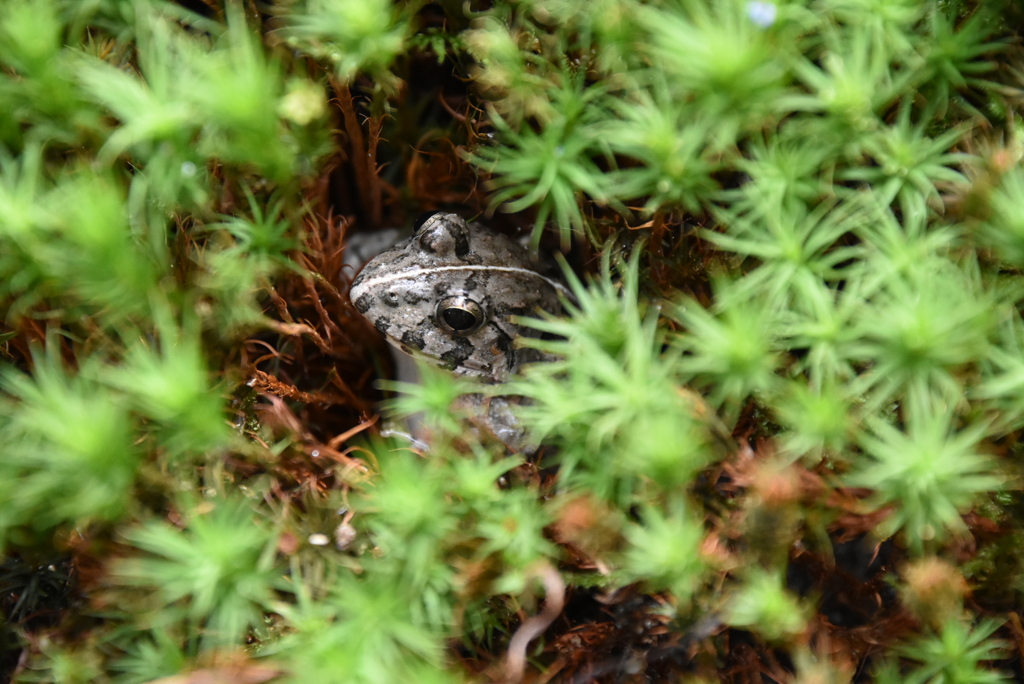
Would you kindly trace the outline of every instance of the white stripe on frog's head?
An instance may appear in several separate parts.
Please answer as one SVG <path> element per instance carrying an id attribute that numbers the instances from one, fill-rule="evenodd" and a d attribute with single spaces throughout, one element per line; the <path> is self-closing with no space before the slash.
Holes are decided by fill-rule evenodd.
<path id="1" fill-rule="evenodd" d="M 423 268 L 415 268 L 377 276 L 364 280 L 357 280 L 353 285 L 350 291 L 350 297 L 354 301 L 368 292 L 374 291 L 381 286 L 404 279 L 414 279 L 446 272 L 470 272 L 474 271 L 498 273 L 506 273 L 519 275 L 529 278 L 536 278 L 546 283 L 560 294 L 571 299 L 571 294 L 567 287 L 556 281 L 532 270 L 519 267 L 476 265 L 460 265 L 458 266 L 442 266 Z"/>

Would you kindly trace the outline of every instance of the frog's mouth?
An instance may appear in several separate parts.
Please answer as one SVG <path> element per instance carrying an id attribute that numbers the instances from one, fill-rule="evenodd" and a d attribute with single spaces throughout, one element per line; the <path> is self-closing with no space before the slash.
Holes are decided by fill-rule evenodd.
<path id="1" fill-rule="evenodd" d="M 396 349 L 410 356 L 414 359 L 450 372 L 455 372 L 445 361 L 415 349 L 390 336 L 385 335 L 385 339 Z M 465 377 L 473 381 L 478 381 L 482 383 L 495 382 L 490 368 L 486 368 L 468 359 L 458 366 L 460 377 Z"/>

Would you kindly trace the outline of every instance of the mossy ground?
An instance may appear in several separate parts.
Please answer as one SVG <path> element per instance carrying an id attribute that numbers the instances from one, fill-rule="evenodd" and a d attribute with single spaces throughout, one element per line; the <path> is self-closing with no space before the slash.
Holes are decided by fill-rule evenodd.
<path id="1" fill-rule="evenodd" d="M 1023 678 L 1021 432 L 1024 425 L 1024 159 L 1022 16 L 1015 3 L 842 0 L 415 2 L 332 0 L 255 2 L 0 0 L 0 299 L 4 312 L 0 445 L 0 678 L 29 682 L 762 681 L 987 682 Z M 542 449 L 527 457 L 467 429 L 453 398 L 480 389 L 432 371 L 389 404 L 392 413 L 423 413 L 432 439 L 427 455 L 376 436 L 389 363 L 383 340 L 348 303 L 344 252 L 352 234 L 399 226 L 430 209 L 452 209 L 564 256 L 576 296 L 565 319 L 536 321 L 557 361 L 532 367 L 504 391 L 531 398 L 522 415 Z"/>

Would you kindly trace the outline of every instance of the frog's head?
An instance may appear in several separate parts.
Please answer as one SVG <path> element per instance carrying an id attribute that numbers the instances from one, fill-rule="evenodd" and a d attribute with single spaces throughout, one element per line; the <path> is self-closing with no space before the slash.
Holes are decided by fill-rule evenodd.
<path id="1" fill-rule="evenodd" d="M 503 236 L 488 232 L 477 224 L 468 224 L 456 214 L 438 212 L 422 218 L 412 237 L 369 261 L 351 284 L 350 297 L 356 308 L 396 347 L 462 374 L 478 376 L 490 382 L 501 381 L 521 363 L 524 350 L 516 349 L 512 341 L 529 332 L 513 322 L 512 316 L 533 314 L 539 309 L 559 313 L 558 289 L 562 286 L 536 271 L 526 251 Z"/>

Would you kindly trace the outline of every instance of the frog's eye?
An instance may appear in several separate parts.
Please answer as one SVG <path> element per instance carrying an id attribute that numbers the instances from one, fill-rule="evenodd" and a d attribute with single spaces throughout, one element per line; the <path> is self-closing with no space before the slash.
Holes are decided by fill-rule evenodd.
<path id="1" fill-rule="evenodd" d="M 436 210 L 424 212 L 417 216 L 413 223 L 413 234 L 415 235 L 419 233 L 425 223 L 432 217 L 437 214 L 443 212 Z"/>
<path id="2" fill-rule="evenodd" d="M 423 250 L 437 255 L 463 257 L 469 252 L 470 244 L 468 227 L 464 220 L 456 214 L 437 211 L 429 214 L 417 221 L 416 231 L 414 235 Z"/>
<path id="3" fill-rule="evenodd" d="M 451 334 L 459 336 L 469 335 L 480 329 L 485 321 L 484 309 L 476 301 L 464 296 L 450 296 L 440 300 L 436 308 L 435 319 L 440 328 Z"/>

